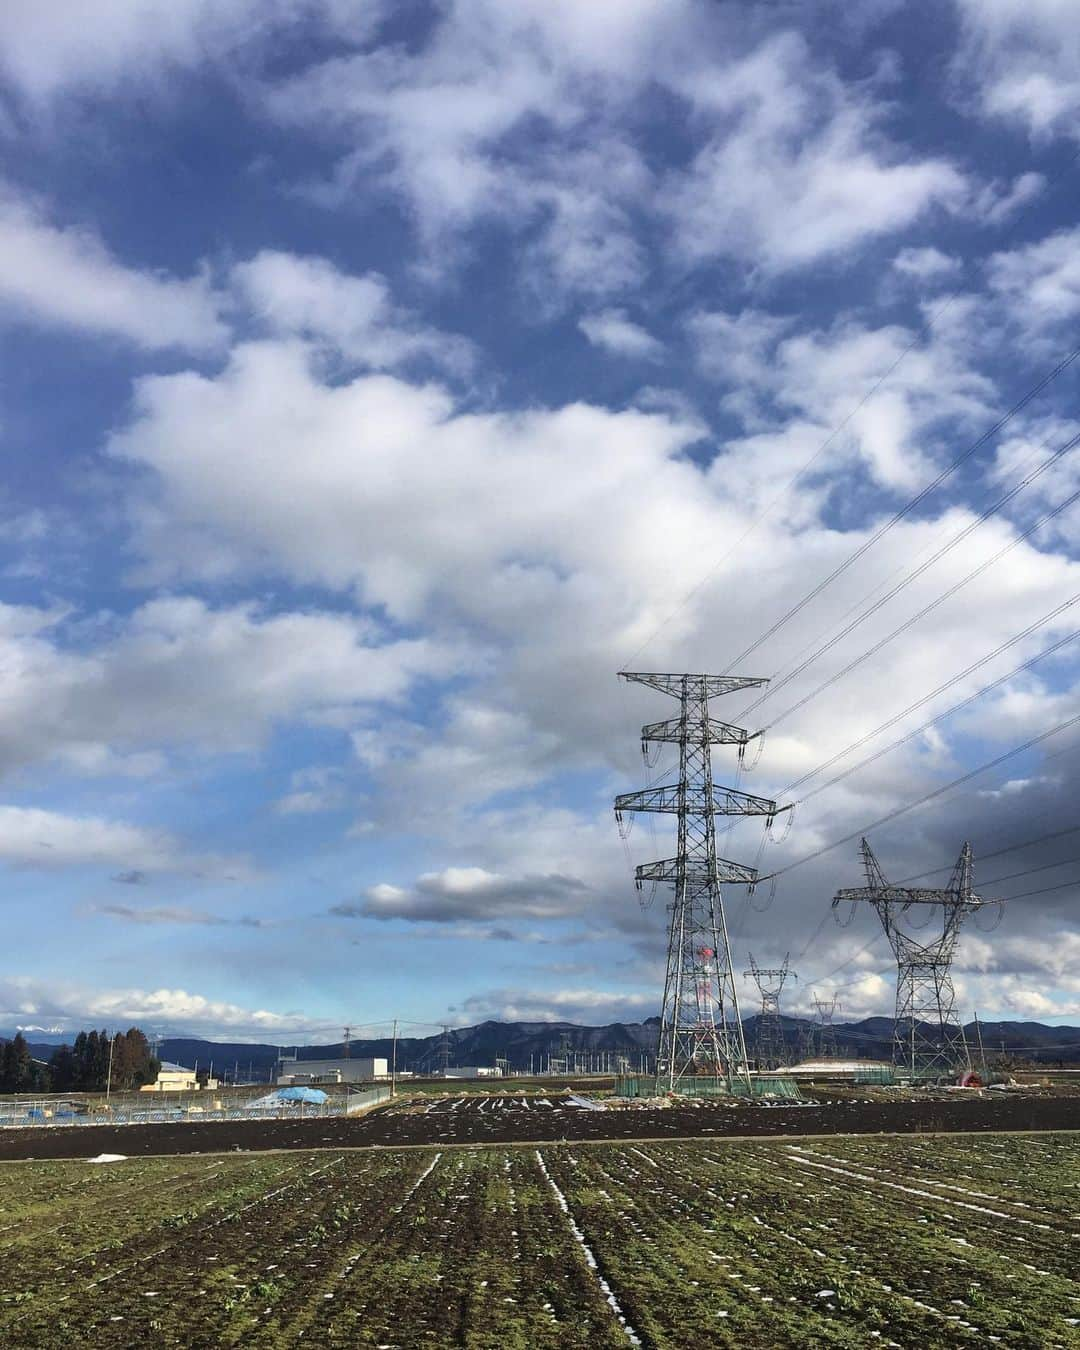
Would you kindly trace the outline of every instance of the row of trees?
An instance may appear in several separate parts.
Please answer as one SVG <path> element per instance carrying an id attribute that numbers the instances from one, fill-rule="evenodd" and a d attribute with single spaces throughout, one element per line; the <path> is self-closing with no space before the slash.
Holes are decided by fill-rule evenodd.
<path id="1" fill-rule="evenodd" d="M 62 1045 L 56 1048 L 47 1065 L 32 1059 L 27 1043 L 21 1032 L 3 1046 L 0 1055 L 0 1093 L 29 1092 L 105 1091 L 110 1082 L 113 1090 L 133 1089 L 156 1080 L 161 1063 L 152 1054 L 147 1039 L 140 1029 L 133 1027 L 126 1032 L 110 1037 L 106 1031 L 79 1032 L 73 1045 Z"/>

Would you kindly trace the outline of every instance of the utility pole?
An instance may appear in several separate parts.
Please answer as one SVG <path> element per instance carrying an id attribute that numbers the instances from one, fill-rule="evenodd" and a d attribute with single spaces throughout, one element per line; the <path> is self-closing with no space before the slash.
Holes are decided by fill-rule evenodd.
<path id="1" fill-rule="evenodd" d="M 752 736 L 746 731 L 710 717 L 710 698 L 767 684 L 766 679 L 685 674 L 620 672 L 620 678 L 652 688 L 679 700 L 679 717 L 642 727 L 642 745 L 675 744 L 680 752 L 678 781 L 617 796 L 614 809 L 621 828 L 624 812 L 656 812 L 677 816 L 677 856 L 638 866 L 634 877 L 639 890 L 645 881 L 670 885 L 675 895 L 669 909 L 667 965 L 657 1055 L 657 1077 L 673 1092 L 684 1075 L 703 1074 L 745 1079 L 749 1091 L 749 1070 L 720 883 L 753 885 L 758 875 L 756 869 L 716 857 L 715 822 L 716 815 L 775 817 L 779 810 L 773 801 L 713 784 L 710 747 L 735 744 L 742 751 Z"/>
<path id="2" fill-rule="evenodd" d="M 106 1097 L 108 1105 L 111 1097 L 111 1084 L 113 1064 L 113 1059 L 116 1037 L 115 1033 L 110 1039 Z"/>
<path id="3" fill-rule="evenodd" d="M 391 1069 L 391 1097 L 393 1098 L 396 1094 L 397 1058 L 397 1046 L 398 1020 L 396 1017 L 393 1021 L 392 1056 Z"/>
<path id="4" fill-rule="evenodd" d="M 876 910 L 897 961 L 897 981 L 893 1044 L 894 1062 L 915 1077 L 948 1076 L 972 1064 L 962 1025 L 954 1022 L 955 992 L 950 971 L 964 918 L 990 903 L 973 892 L 973 854 L 969 843 L 964 844 L 948 885 L 942 888 L 907 888 L 889 885 L 865 837 L 860 843 L 867 885 L 838 891 L 832 903 L 834 908 L 844 901 L 868 903 Z M 912 906 L 933 907 L 941 912 L 941 931 L 926 941 L 918 941 L 899 924 Z"/>
<path id="5" fill-rule="evenodd" d="M 752 953 L 748 953 L 750 969 L 744 972 L 744 978 L 753 978 L 758 988 L 762 1002 L 757 1028 L 756 1045 L 759 1069 L 776 1069 L 788 1061 L 779 1001 L 786 978 L 798 979 L 797 974 L 789 969 L 789 954 L 786 953 L 781 967 L 769 969 L 756 966 Z"/>

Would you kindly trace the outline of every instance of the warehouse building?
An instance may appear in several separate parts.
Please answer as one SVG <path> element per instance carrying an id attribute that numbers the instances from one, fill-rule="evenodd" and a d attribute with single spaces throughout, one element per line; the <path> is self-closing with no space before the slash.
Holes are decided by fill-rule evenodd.
<path id="1" fill-rule="evenodd" d="M 364 1082 L 390 1077 L 387 1058 L 358 1057 L 332 1059 L 282 1059 L 278 1062 L 276 1078 L 277 1085 L 302 1085 Z"/>

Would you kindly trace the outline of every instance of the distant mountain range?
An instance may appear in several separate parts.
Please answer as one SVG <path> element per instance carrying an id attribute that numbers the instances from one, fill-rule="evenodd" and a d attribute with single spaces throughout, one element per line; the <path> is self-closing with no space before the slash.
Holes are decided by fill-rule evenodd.
<path id="1" fill-rule="evenodd" d="M 616 1023 L 603 1026 L 584 1026 L 568 1022 L 485 1022 L 472 1027 L 449 1029 L 445 1054 L 450 1065 L 490 1065 L 503 1058 L 512 1070 L 543 1069 L 550 1059 L 576 1055 L 582 1069 L 624 1055 L 635 1068 L 655 1051 L 659 1019 L 652 1018 L 640 1023 Z M 1080 1063 L 1080 1026 L 1049 1026 L 1036 1022 L 981 1022 L 981 1033 L 988 1058 L 1004 1053 L 1046 1064 Z M 215 1071 L 244 1079 L 265 1080 L 279 1057 L 279 1046 L 245 1042 L 218 1042 L 192 1038 L 163 1038 L 158 1049 L 162 1058 L 189 1066 L 214 1067 Z M 834 1024 L 837 1054 L 875 1059 L 890 1059 L 893 1020 L 885 1017 Z M 444 1057 L 443 1034 L 422 1038 L 400 1037 L 397 1044 L 398 1067 L 421 1072 L 438 1068 Z M 821 1050 L 821 1027 L 803 1019 L 783 1017 L 785 1034 L 794 1052 L 814 1055 Z M 351 1041 L 350 1052 L 356 1057 L 390 1057 L 392 1044 L 389 1038 Z M 296 1052 L 300 1060 L 339 1057 L 344 1049 L 341 1041 L 329 1044 L 302 1046 Z M 31 1052 L 36 1058 L 48 1059 L 56 1045 L 75 1034 L 31 1040 Z M 752 1016 L 744 1020 L 745 1034 L 752 1048 L 758 1019 Z M 973 1022 L 964 1029 L 973 1047 L 976 1043 L 976 1029 Z M 0 1032 L 8 1040 L 13 1032 Z"/>

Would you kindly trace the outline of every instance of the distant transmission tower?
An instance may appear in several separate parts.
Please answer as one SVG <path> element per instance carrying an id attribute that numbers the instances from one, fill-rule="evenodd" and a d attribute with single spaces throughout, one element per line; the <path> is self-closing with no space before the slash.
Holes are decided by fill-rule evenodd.
<path id="1" fill-rule="evenodd" d="M 748 953 L 750 969 L 744 972 L 744 978 L 753 978 L 761 995 L 761 1010 L 757 1026 L 757 1056 L 760 1069 L 775 1069 L 787 1062 L 787 1055 L 779 1002 L 782 989 L 787 978 L 797 979 L 797 974 L 789 969 L 789 955 L 785 954 L 782 967 L 767 969 L 756 966 L 752 953 Z"/>
<path id="2" fill-rule="evenodd" d="M 719 744 L 745 746 L 751 738 L 748 732 L 709 717 L 709 700 L 713 697 L 766 684 L 764 679 L 700 675 L 621 672 L 621 678 L 648 686 L 679 700 L 679 717 L 642 727 L 642 744 L 667 743 L 679 746 L 679 777 L 676 783 L 617 796 L 614 809 L 621 827 L 624 812 L 660 812 L 678 816 L 678 856 L 638 866 L 634 874 L 639 888 L 644 881 L 669 883 L 675 892 L 670 911 L 667 964 L 657 1056 L 657 1076 L 673 1091 L 684 1074 L 709 1074 L 750 1078 L 720 883 L 754 884 L 756 869 L 716 858 L 715 815 L 776 817 L 775 802 L 712 784 L 711 745 Z"/>
<path id="3" fill-rule="evenodd" d="M 833 1024 L 834 1013 L 841 1008 L 841 1001 L 834 995 L 827 999 L 815 994 L 813 1001 L 819 1021 L 819 1042 L 818 1053 L 823 1058 L 834 1058 L 837 1054 L 836 1030 Z"/>
<path id="4" fill-rule="evenodd" d="M 867 879 L 866 887 L 839 890 L 833 901 L 834 908 L 843 901 L 865 901 L 876 910 L 898 963 L 894 1033 L 894 1062 L 916 1077 L 950 1074 L 962 1067 L 972 1067 L 962 1025 L 954 1021 L 955 997 L 951 967 L 964 918 L 989 903 L 973 893 L 973 857 L 970 845 L 965 842 L 947 888 L 906 888 L 889 885 L 865 837 L 860 846 Z M 941 931 L 926 941 L 919 941 L 899 926 L 900 917 L 914 906 L 938 907 L 941 912 Z M 934 918 L 932 909 L 927 911 L 926 923 Z"/>
<path id="5" fill-rule="evenodd" d="M 342 1047 L 342 1058 L 347 1059 L 351 1058 L 351 1029 L 348 1025 L 343 1028 L 344 1033 Z"/>

